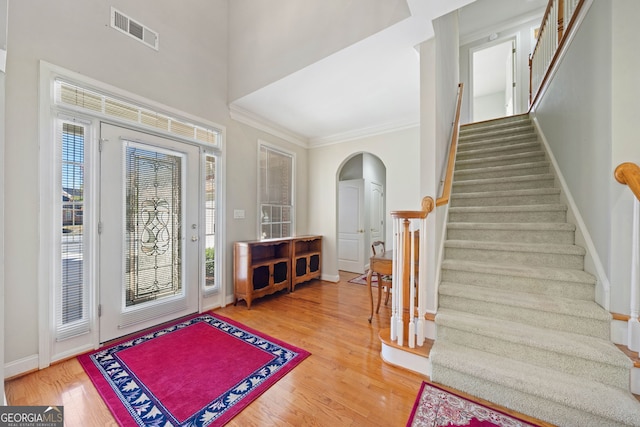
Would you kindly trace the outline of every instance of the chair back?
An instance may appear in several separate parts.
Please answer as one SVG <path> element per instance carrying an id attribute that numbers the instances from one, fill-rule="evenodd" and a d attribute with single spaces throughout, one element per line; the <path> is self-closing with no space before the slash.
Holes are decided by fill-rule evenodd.
<path id="1" fill-rule="evenodd" d="M 373 241 L 371 245 L 372 251 L 374 256 L 378 254 L 384 254 L 385 250 L 385 243 L 382 241 Z"/>

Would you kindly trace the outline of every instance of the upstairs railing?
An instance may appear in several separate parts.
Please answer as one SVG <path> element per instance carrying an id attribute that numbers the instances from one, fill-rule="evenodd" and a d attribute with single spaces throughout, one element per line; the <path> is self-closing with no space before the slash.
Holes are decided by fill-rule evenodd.
<path id="1" fill-rule="evenodd" d="M 426 309 L 424 295 L 426 295 L 426 254 L 428 249 L 426 246 L 427 216 L 433 210 L 435 205 L 433 199 L 427 196 L 422 201 L 421 211 L 395 211 L 390 213 L 393 221 L 394 252 L 392 279 L 392 313 L 390 325 L 390 339 L 400 346 L 406 345 L 411 348 L 423 345 L 425 338 L 425 319 Z"/>
<path id="2" fill-rule="evenodd" d="M 541 24 L 538 31 L 536 45 L 529 59 L 530 76 L 529 103 L 532 105 L 549 76 L 549 72 L 558 59 L 561 48 L 566 41 L 567 37 L 576 21 L 574 19 L 586 1 L 584 0 L 550 0 L 548 4 Z"/>
<path id="3" fill-rule="evenodd" d="M 622 163 L 616 169 L 614 174 L 617 181 L 628 186 L 635 196 L 633 204 L 633 216 L 632 237 L 631 260 L 630 307 L 630 316 L 627 331 L 628 335 L 627 344 L 628 348 L 633 351 L 640 351 L 640 167 L 633 163 Z"/>

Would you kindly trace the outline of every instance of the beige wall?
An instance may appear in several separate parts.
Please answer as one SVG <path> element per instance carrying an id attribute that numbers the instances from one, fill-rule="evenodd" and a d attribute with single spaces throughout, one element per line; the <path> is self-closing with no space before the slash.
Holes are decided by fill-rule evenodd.
<path id="1" fill-rule="evenodd" d="M 337 280 L 338 271 L 337 254 L 337 203 L 338 173 L 343 163 L 356 153 L 367 152 L 377 156 L 386 168 L 386 223 L 391 224 L 389 212 L 393 210 L 419 210 L 421 199 L 419 181 L 419 128 L 412 128 L 404 130 L 378 135 L 337 144 L 324 146 L 310 149 L 309 154 L 308 233 L 323 235 L 323 277 L 329 280 Z M 386 241 L 391 243 L 391 227 L 387 227 Z"/>

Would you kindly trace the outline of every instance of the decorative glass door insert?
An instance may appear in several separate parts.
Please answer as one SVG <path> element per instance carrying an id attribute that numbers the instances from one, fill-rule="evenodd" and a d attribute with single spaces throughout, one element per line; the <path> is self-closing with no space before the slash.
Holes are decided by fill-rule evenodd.
<path id="1" fill-rule="evenodd" d="M 157 299 L 176 295 L 182 292 L 181 260 L 182 256 L 182 232 L 181 228 L 182 208 L 182 170 L 183 154 L 146 149 L 134 143 L 128 143 L 126 149 L 126 236 L 125 259 L 125 303 L 126 307 Z"/>

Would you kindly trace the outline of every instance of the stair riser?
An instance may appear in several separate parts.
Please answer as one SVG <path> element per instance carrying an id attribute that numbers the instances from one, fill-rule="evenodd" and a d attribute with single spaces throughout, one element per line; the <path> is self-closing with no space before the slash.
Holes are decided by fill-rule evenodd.
<path id="1" fill-rule="evenodd" d="M 533 394 L 526 393 L 498 383 L 492 382 L 490 378 L 481 378 L 432 362 L 432 371 L 431 380 L 438 383 L 446 384 L 451 387 L 531 416 L 539 419 L 543 419 L 558 426 L 583 427 L 624 427 L 625 425 L 592 414 L 586 413 L 582 410 L 569 407 L 561 403 L 555 402 Z"/>
<path id="2" fill-rule="evenodd" d="M 537 135 L 532 133 L 523 133 L 514 135 L 502 136 L 498 135 L 494 137 L 490 135 L 484 136 L 478 136 L 470 138 L 466 138 L 460 141 L 458 147 L 458 153 L 475 150 L 492 148 L 505 147 L 515 144 L 526 143 L 532 143 L 537 141 Z"/>
<path id="3" fill-rule="evenodd" d="M 610 331 L 609 323 L 591 318 L 586 318 L 531 309 L 506 305 L 493 302 L 448 295 L 441 293 L 439 297 L 439 303 L 440 307 L 509 321 L 525 323 L 529 325 L 556 330 L 580 334 L 608 340 Z"/>
<path id="4" fill-rule="evenodd" d="M 516 342 L 505 340 L 498 337 L 485 335 L 476 330 L 472 331 L 450 328 L 445 325 L 437 324 L 437 331 L 438 339 L 444 339 L 448 341 L 523 362 L 555 370 L 569 374 L 582 376 L 609 385 L 620 388 L 627 388 L 630 380 L 630 373 L 629 369 L 582 358 Z"/>
<path id="5" fill-rule="evenodd" d="M 476 169 L 482 167 L 489 167 L 502 166 L 515 165 L 540 161 L 545 161 L 545 154 L 539 150 L 532 150 L 520 155 L 509 157 L 501 157 L 497 156 L 494 158 L 485 157 L 480 160 L 468 159 L 461 159 L 457 157 L 455 169 L 456 172 L 461 170 Z"/>
<path id="6" fill-rule="evenodd" d="M 529 196 L 493 196 L 471 197 L 459 197 L 454 194 L 451 199 L 450 204 L 451 207 L 469 207 L 492 206 L 520 206 L 542 204 L 555 204 L 560 202 L 560 198 L 559 194 L 528 195 Z"/>
<path id="7" fill-rule="evenodd" d="M 565 268 L 583 270 L 584 256 L 568 254 L 539 253 L 512 251 L 504 251 L 488 249 L 460 248 L 453 248 L 449 247 L 445 249 L 445 259 L 456 259 L 479 262 L 488 262 L 498 264 L 515 264 L 556 268 Z"/>
<path id="8" fill-rule="evenodd" d="M 520 181 L 516 180 L 512 181 L 506 180 L 503 182 L 492 182 L 488 183 L 478 182 L 469 182 L 463 181 L 454 183 L 452 187 L 453 194 L 460 193 L 485 192 L 490 191 L 522 190 L 523 189 L 549 188 L 553 188 L 554 184 L 554 180 L 550 178 L 548 179 L 536 179 Z"/>
<path id="9" fill-rule="evenodd" d="M 574 244 L 575 236 L 573 231 L 560 231 L 554 230 L 550 231 L 530 230 L 494 230 L 472 229 L 463 229 L 449 228 L 447 231 L 447 238 L 453 240 L 493 241 L 498 242 L 525 243 L 538 243 L 561 244 Z"/>
<path id="10" fill-rule="evenodd" d="M 526 292 L 535 294 L 577 299 L 580 300 L 593 301 L 595 294 L 595 285 L 586 283 L 580 283 L 549 279 L 544 279 L 488 273 L 481 273 L 473 271 L 455 270 L 443 268 L 442 273 L 441 280 L 445 282 L 450 282 L 510 291 Z"/>
<path id="11" fill-rule="evenodd" d="M 557 223 L 566 222 L 566 211 L 545 211 L 539 212 L 535 211 L 531 212 L 525 210 L 517 212 L 451 212 L 449 215 L 449 222 L 466 222 L 489 223 L 537 223 L 548 222 Z"/>
<path id="12" fill-rule="evenodd" d="M 498 156 L 532 152 L 540 149 L 540 143 L 523 143 L 492 149 L 474 150 L 458 152 L 456 158 L 460 160 L 478 159 Z"/>

